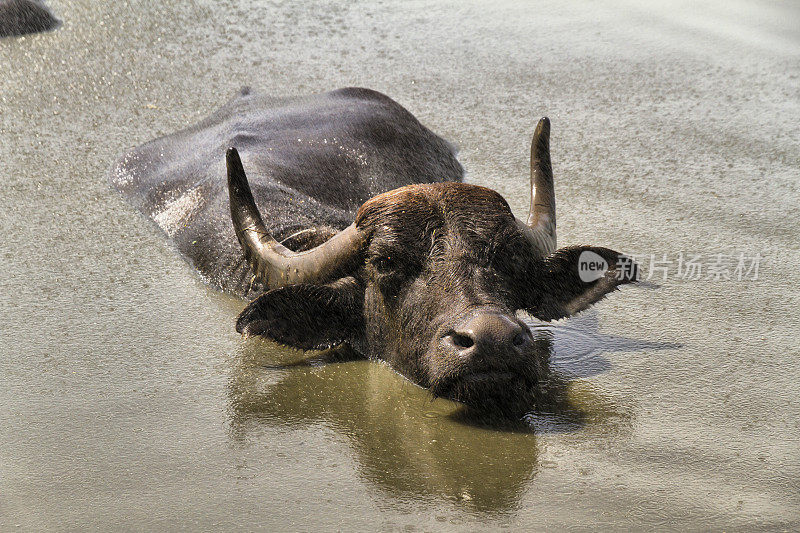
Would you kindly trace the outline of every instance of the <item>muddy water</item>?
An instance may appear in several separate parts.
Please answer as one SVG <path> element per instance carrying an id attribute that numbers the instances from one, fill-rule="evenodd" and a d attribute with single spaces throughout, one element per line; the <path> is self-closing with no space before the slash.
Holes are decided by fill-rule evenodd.
<path id="1" fill-rule="evenodd" d="M 0 530 L 101 529 L 401 529 L 405 530 L 494 529 L 796 529 L 800 523 L 800 296 L 800 77 L 800 10 L 788 3 L 652 4 L 633 3 L 360 3 L 185 2 L 50 2 L 63 26 L 49 34 L 0 40 L 0 414 Z M 500 190 L 519 215 L 526 207 L 526 145 L 539 115 L 552 118 L 560 243 L 596 243 L 662 260 L 657 289 L 625 289 L 576 319 L 535 327 L 539 345 L 564 379 L 552 404 L 530 416 L 530 434 L 489 429 L 461 416 L 457 405 L 430 397 L 381 364 L 362 362 L 292 367 L 302 354 L 238 338 L 232 327 L 241 303 L 205 288 L 153 227 L 110 190 L 103 174 L 125 149 L 194 123 L 222 104 L 243 84 L 274 95 L 302 94 L 350 85 L 368 86 L 393 96 L 435 131 L 458 144 L 468 181 Z M 693 280 L 677 272 L 679 257 L 701 254 L 704 278 L 713 255 L 760 257 L 757 274 Z"/>

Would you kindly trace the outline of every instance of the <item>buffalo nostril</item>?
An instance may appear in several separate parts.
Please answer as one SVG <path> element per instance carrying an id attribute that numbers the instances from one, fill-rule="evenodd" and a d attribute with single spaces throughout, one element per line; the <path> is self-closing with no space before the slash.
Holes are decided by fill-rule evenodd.
<path id="1" fill-rule="evenodd" d="M 474 340 L 470 337 L 466 335 L 455 333 L 454 332 L 451 336 L 452 341 L 455 346 L 460 349 L 468 349 L 474 345 Z"/>
<path id="2" fill-rule="evenodd" d="M 495 311 L 479 311 L 473 313 L 465 320 L 449 331 L 447 336 L 449 344 L 458 350 L 466 352 L 468 348 L 471 355 L 485 355 L 491 353 L 499 353 L 509 350 L 521 351 L 532 342 L 531 334 L 527 327 L 510 315 Z"/>

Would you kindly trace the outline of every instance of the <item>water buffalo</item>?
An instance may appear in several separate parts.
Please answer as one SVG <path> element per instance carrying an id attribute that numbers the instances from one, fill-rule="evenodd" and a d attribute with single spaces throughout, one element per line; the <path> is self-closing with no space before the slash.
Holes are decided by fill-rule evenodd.
<path id="1" fill-rule="evenodd" d="M 566 317 L 589 307 L 621 284 L 635 280 L 635 269 L 619 269 L 619 253 L 605 248 L 580 246 L 556 249 L 555 201 L 549 150 L 550 123 L 545 117 L 537 124 L 531 148 L 531 205 L 526 220 L 516 219 L 505 200 L 492 189 L 461 183 L 463 171 L 451 145 L 420 124 L 409 112 L 385 95 L 366 89 L 349 88 L 309 97 L 281 99 L 260 96 L 245 90 L 211 117 L 184 131 L 152 141 L 126 154 L 111 170 L 111 183 L 170 236 L 182 254 L 216 287 L 252 299 L 240 315 L 235 328 L 246 336 L 258 335 L 306 351 L 346 345 L 365 356 L 386 361 L 396 370 L 434 394 L 479 407 L 493 407 L 535 388 L 546 362 L 536 355 L 531 332 L 516 313 L 522 310 L 544 321 Z M 587 281 L 579 270 L 579 256 L 589 252 L 607 268 Z"/>
<path id="2" fill-rule="evenodd" d="M 0 37 L 16 36 L 51 30 L 57 27 L 59 22 L 42 3 L 35 0 L 0 0 Z"/>

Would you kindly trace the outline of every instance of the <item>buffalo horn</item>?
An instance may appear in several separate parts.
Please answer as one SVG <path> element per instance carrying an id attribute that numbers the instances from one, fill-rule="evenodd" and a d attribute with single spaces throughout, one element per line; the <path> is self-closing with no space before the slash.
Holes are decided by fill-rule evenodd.
<path id="1" fill-rule="evenodd" d="M 364 240 L 362 233 L 352 224 L 321 245 L 303 252 L 293 252 L 275 240 L 267 230 L 257 208 L 237 150 L 229 147 L 226 154 L 227 172 L 231 215 L 237 238 L 252 269 L 257 280 L 265 282 L 270 289 L 301 283 L 323 283 L 340 276 L 353 266 L 363 248 Z"/>
<path id="2" fill-rule="evenodd" d="M 530 161 L 531 172 L 530 179 L 531 195 L 529 211 L 527 219 L 524 223 L 518 219 L 518 224 L 539 253 L 544 257 L 556 250 L 556 233 L 555 198 L 549 146 L 550 122 L 547 117 L 542 117 L 538 123 L 532 139 Z"/>

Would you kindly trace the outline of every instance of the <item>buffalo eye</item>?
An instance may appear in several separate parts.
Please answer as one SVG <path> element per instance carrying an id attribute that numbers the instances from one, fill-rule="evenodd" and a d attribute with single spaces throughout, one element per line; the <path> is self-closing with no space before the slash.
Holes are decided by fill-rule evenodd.
<path id="1" fill-rule="evenodd" d="M 372 262 L 378 272 L 383 274 L 392 272 L 397 270 L 397 260 L 389 255 L 385 256 L 380 256 L 375 258 Z"/>

